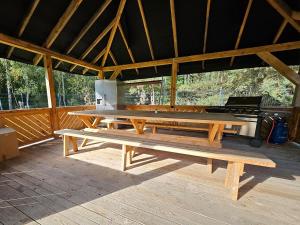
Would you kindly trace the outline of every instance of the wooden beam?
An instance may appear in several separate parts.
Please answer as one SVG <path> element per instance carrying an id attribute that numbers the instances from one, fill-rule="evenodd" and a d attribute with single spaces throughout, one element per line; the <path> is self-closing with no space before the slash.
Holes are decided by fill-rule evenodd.
<path id="1" fill-rule="evenodd" d="M 56 105 L 56 100 L 55 87 L 53 73 L 52 65 L 52 61 L 51 56 L 45 54 L 44 59 L 45 74 L 46 86 L 47 94 L 48 106 L 51 110 L 50 117 L 51 127 L 52 134 L 55 130 L 59 130 L 59 125 L 57 116 Z"/>
<path id="2" fill-rule="evenodd" d="M 38 5 L 40 1 L 41 0 L 34 0 L 29 8 L 29 10 L 22 21 L 21 25 L 18 32 L 18 37 L 21 37 L 29 22 Z M 7 54 L 7 58 L 10 58 L 13 52 L 14 48 L 15 47 L 10 47 Z"/>
<path id="3" fill-rule="evenodd" d="M 21 49 L 38 54 L 46 55 L 50 55 L 52 58 L 80 66 L 96 71 L 100 71 L 102 68 L 98 66 L 91 64 L 75 58 L 65 55 L 59 53 L 43 47 L 38 46 L 34 44 L 15 38 L 9 36 L 4 34 L 0 33 L 0 43 L 15 47 Z"/>
<path id="4" fill-rule="evenodd" d="M 110 75 L 110 80 L 115 80 L 120 73 L 120 72 L 118 69 L 116 72 L 115 70 L 111 76 Z"/>
<path id="5" fill-rule="evenodd" d="M 152 60 L 155 60 L 152 44 L 150 36 L 148 27 L 146 19 L 144 12 L 143 6 L 141 0 L 136 1 L 138 2 L 139 9 L 142 19 L 143 25 L 145 32 L 147 40 L 148 45 L 150 52 Z M 155 65 L 155 71 L 157 74 L 157 69 Z"/>
<path id="6" fill-rule="evenodd" d="M 126 3 L 126 0 L 121 0 L 119 6 L 115 19 L 115 21 L 111 31 L 109 39 L 106 47 L 106 51 L 102 59 L 102 61 L 101 65 L 104 66 L 106 62 L 108 55 L 111 49 L 112 43 L 114 39 L 119 23 Z"/>
<path id="7" fill-rule="evenodd" d="M 300 85 L 300 76 L 283 62 L 279 59 L 273 55 L 269 52 L 261 52 L 256 54 L 267 63 L 292 82 L 297 85 Z"/>
<path id="8" fill-rule="evenodd" d="M 292 11 L 291 15 L 294 20 L 300 20 L 300 11 Z"/>
<path id="9" fill-rule="evenodd" d="M 188 56 L 184 56 L 175 58 L 171 58 L 158 60 L 142 62 L 130 64 L 125 64 L 117 66 L 109 66 L 101 68 L 103 71 L 126 70 L 130 69 L 150 67 L 156 66 L 171 65 L 174 61 L 177 63 L 183 63 L 200 61 L 207 60 L 225 58 L 236 56 L 244 56 L 256 54 L 260 52 L 275 52 L 288 50 L 299 49 L 300 47 L 300 41 L 291 42 L 276 44 L 262 46 L 247 48 L 232 50 L 217 52 L 201 54 Z"/>
<path id="10" fill-rule="evenodd" d="M 281 16 L 289 22 L 291 26 L 295 28 L 299 33 L 300 31 L 300 24 L 296 21 L 293 19 L 292 14 L 292 10 L 290 8 L 284 1 L 280 0 L 266 0 Z"/>
<path id="11" fill-rule="evenodd" d="M 286 19 L 284 19 L 277 32 L 273 40 L 273 44 L 277 43 L 277 41 L 278 41 L 280 37 L 288 22 Z"/>
<path id="12" fill-rule="evenodd" d="M 172 69 L 171 80 L 170 95 L 171 93 L 170 98 L 170 103 L 171 107 L 174 107 L 176 103 L 176 87 L 177 79 L 178 65 L 177 63 L 173 61 L 172 64 Z"/>
<path id="13" fill-rule="evenodd" d="M 242 35 L 248 18 L 249 14 L 253 1 L 254 0 L 248 0 L 247 8 L 246 9 L 243 19 L 242 23 L 240 27 L 237 39 L 235 45 L 234 49 L 238 49 Z M 232 57 L 230 62 L 230 66 L 232 66 L 234 61 L 234 58 L 236 57 Z"/>
<path id="14" fill-rule="evenodd" d="M 69 21 L 75 12 L 79 7 L 83 0 L 72 0 L 68 7 L 67 8 L 64 13 L 55 26 L 52 30 L 48 37 L 46 41 L 44 42 L 43 47 L 50 48 L 59 35 L 61 33 L 65 26 Z M 38 55 L 34 58 L 33 63 L 35 65 L 37 65 L 39 63 L 42 58 L 42 56 L 40 55 Z"/>
<path id="15" fill-rule="evenodd" d="M 109 55 L 111 58 L 115 66 L 116 65 L 117 67 L 118 63 L 115 57 L 112 52 L 113 51 L 109 51 Z M 122 72 L 120 71 L 121 76 L 122 74 Z"/>
<path id="16" fill-rule="evenodd" d="M 132 62 L 133 63 L 135 63 L 135 60 L 132 52 L 129 46 L 124 32 L 122 27 L 120 23 L 119 23 L 118 27 L 122 38 L 124 42 L 126 48 Z M 137 74 L 139 74 L 139 73 L 138 69 L 135 69 Z"/>
<path id="17" fill-rule="evenodd" d="M 171 17 L 172 27 L 173 37 L 173 41 L 175 57 L 178 57 L 178 51 L 177 36 L 176 19 L 175 9 L 175 5 L 174 0 L 170 0 L 170 5 Z"/>
<path id="18" fill-rule="evenodd" d="M 112 0 L 106 0 L 97 11 L 90 19 L 87 23 L 81 30 L 78 35 L 73 41 L 72 43 L 67 50 L 66 54 L 69 54 L 75 47 L 88 31 L 94 24 L 97 20 L 102 14 L 106 9 L 108 7 Z M 59 68 L 58 67 L 61 63 L 61 61 L 55 65 L 55 68 Z"/>
<path id="19" fill-rule="evenodd" d="M 210 12 L 211 0 L 207 0 L 206 15 L 205 27 L 204 36 L 203 51 L 203 53 L 206 53 L 207 40 L 208 30 L 209 20 Z M 202 69 L 206 68 L 205 67 L 205 61 L 202 61 Z"/>
<path id="20" fill-rule="evenodd" d="M 109 25 L 103 30 L 93 42 L 83 53 L 80 57 L 81 60 L 85 59 L 87 56 L 95 47 L 108 33 L 112 28 L 114 24 L 115 19 L 114 21 L 113 19 L 113 21 L 111 21 Z M 76 65 L 75 65 L 71 67 L 70 72 L 72 72 L 76 67 Z"/>
<path id="21" fill-rule="evenodd" d="M 104 54 L 106 50 L 105 48 L 93 59 L 92 64 L 96 64 L 98 61 Z M 88 68 L 84 68 L 83 73 L 83 74 L 87 74 L 86 73 L 89 69 Z"/>
<path id="22" fill-rule="evenodd" d="M 293 106 L 296 107 L 300 107 L 300 85 L 296 85 L 295 90 L 295 92 L 293 100 Z M 300 78 L 300 75 L 299 76 Z"/>

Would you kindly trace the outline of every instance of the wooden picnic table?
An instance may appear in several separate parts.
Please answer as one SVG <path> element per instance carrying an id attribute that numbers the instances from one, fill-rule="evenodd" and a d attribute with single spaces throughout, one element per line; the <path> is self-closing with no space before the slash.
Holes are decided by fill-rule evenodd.
<path id="1" fill-rule="evenodd" d="M 96 128 L 101 121 L 107 117 L 118 119 L 120 118 L 124 119 L 128 119 L 132 124 L 135 129 L 137 134 L 144 134 L 144 127 L 147 121 L 151 121 L 170 122 L 170 121 L 194 123 L 203 124 L 209 124 L 208 135 L 208 141 L 210 145 L 216 142 L 220 143 L 225 126 L 226 125 L 244 125 L 248 122 L 242 120 L 235 117 L 231 114 L 227 113 L 210 113 L 202 112 L 204 113 L 194 112 L 165 112 L 145 111 L 123 110 L 87 110 L 83 111 L 79 111 L 69 112 L 70 115 L 78 116 L 87 127 L 88 128 Z M 95 118 L 93 122 L 90 121 L 91 118 Z"/>

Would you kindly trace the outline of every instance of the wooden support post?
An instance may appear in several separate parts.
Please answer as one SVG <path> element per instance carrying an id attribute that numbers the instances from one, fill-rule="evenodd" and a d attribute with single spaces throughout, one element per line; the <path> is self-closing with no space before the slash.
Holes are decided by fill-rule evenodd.
<path id="1" fill-rule="evenodd" d="M 51 127 L 52 133 L 56 130 L 59 130 L 59 126 L 57 113 L 56 106 L 56 101 L 55 88 L 53 74 L 52 65 L 52 61 L 50 56 L 49 55 L 45 55 L 44 58 L 45 75 L 47 94 L 48 104 L 48 108 L 50 108 L 51 109 L 50 116 Z"/>
<path id="2" fill-rule="evenodd" d="M 131 154 L 130 150 L 130 146 L 126 145 L 122 145 L 122 169 L 121 167 L 122 171 L 125 171 L 126 170 L 127 160 L 127 153 L 129 152 Z"/>
<path id="3" fill-rule="evenodd" d="M 64 148 L 63 148 L 64 150 L 63 155 L 64 153 L 64 157 L 65 157 L 69 155 L 69 147 L 70 137 L 65 135 L 63 137 L 63 144 Z"/>
<path id="4" fill-rule="evenodd" d="M 213 171 L 213 160 L 210 158 L 207 159 L 207 164 L 209 173 L 212 173 Z"/>
<path id="5" fill-rule="evenodd" d="M 170 102 L 171 108 L 175 108 L 174 107 L 176 103 L 176 87 L 177 75 L 178 67 L 178 63 L 175 63 L 173 60 L 172 66 L 171 83 L 170 91 L 171 95 L 170 98 Z"/>
<path id="6" fill-rule="evenodd" d="M 300 85 L 296 85 L 295 90 L 295 92 L 293 102 L 294 107 L 300 107 Z M 300 75 L 299 76 L 300 78 Z"/>

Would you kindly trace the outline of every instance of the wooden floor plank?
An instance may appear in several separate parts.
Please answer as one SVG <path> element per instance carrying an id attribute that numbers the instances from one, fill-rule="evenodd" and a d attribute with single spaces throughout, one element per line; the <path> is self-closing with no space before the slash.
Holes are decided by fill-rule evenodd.
<path id="1" fill-rule="evenodd" d="M 239 202 L 232 202 L 229 197 L 230 193 L 224 187 L 225 169 L 226 163 L 215 160 L 213 174 L 208 173 L 206 161 L 193 157 L 187 157 L 179 155 L 154 151 L 138 152 L 133 161 L 133 165 L 124 173 L 120 171 L 121 157 L 121 146 L 109 144 L 91 143 L 83 150 L 67 158 L 62 158 L 62 145 L 60 139 L 22 150 L 19 158 L 8 161 L 0 169 L 0 199 L 7 200 L 0 202 L 0 207 L 7 207 L 0 211 L 0 224 L 21 224 L 25 223 L 50 224 L 103 224 L 107 221 L 111 224 L 237 224 L 298 224 L 300 207 L 300 158 L 299 147 L 289 144 L 283 147 L 269 146 L 264 146 L 260 149 L 252 149 L 241 139 L 239 143 L 233 144 L 230 138 L 224 137 L 224 144 L 234 146 L 240 149 L 263 152 L 278 164 L 278 168 L 272 169 L 255 167 L 246 165 L 244 174 L 241 178 L 241 196 Z"/>

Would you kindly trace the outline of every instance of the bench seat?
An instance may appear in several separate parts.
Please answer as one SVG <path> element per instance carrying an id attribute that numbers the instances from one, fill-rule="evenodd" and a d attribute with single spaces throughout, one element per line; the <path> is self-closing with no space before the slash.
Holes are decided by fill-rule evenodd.
<path id="1" fill-rule="evenodd" d="M 149 138 L 142 137 L 145 135 L 132 135 L 122 135 L 118 133 L 114 134 L 110 132 L 110 134 L 103 130 L 95 132 L 86 130 L 79 130 L 65 129 L 63 130 L 55 131 L 55 134 L 63 135 L 64 139 L 64 154 L 65 156 L 69 155 L 69 143 L 72 142 L 74 151 L 78 151 L 76 138 L 85 138 L 103 142 L 107 142 L 121 144 L 123 150 L 122 171 L 126 170 L 127 158 L 129 154 L 129 162 L 131 162 L 132 154 L 135 148 L 144 148 L 181 154 L 201 157 L 208 159 L 207 163 L 209 167 L 209 171 L 212 172 L 212 160 L 223 160 L 228 162 L 226 178 L 225 179 L 225 186 L 230 188 L 232 199 L 237 200 L 238 196 L 239 178 L 243 174 L 245 164 L 267 167 L 275 167 L 276 165 L 273 161 L 266 156 L 260 153 L 243 151 L 231 149 L 221 149 L 217 150 L 208 147 L 206 148 L 198 145 L 182 143 L 178 143 L 160 140 L 152 140 Z"/>

